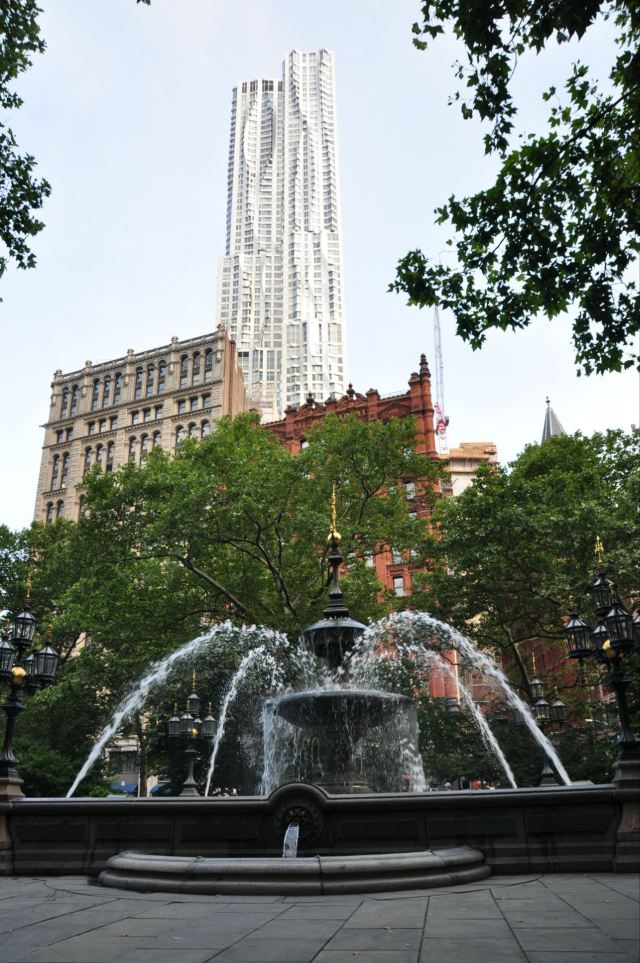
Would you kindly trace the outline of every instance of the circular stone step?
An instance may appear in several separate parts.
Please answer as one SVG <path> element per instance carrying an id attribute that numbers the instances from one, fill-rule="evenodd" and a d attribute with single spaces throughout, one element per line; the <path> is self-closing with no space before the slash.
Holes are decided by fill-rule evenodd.
<path id="1" fill-rule="evenodd" d="M 173 892 L 199 894 L 278 895 L 322 895 L 337 893 L 358 893 L 441 887 L 476 881 L 488 877 L 492 873 L 481 852 L 470 847 L 406 853 L 290 858 L 223 858 L 167 856 L 132 852 L 123 852 L 110 858 L 105 869 L 98 875 L 101 885 L 147 892 Z"/>

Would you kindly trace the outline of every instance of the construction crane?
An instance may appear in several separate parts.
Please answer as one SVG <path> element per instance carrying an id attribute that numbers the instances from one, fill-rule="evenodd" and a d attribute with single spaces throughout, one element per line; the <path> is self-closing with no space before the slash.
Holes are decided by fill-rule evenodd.
<path id="1" fill-rule="evenodd" d="M 447 431 L 449 419 L 445 412 L 444 393 L 444 380 L 441 335 L 439 313 L 437 305 L 434 309 L 434 333 L 435 355 L 436 386 L 434 412 L 435 429 L 439 454 L 447 454 L 449 450 L 448 446 Z"/>

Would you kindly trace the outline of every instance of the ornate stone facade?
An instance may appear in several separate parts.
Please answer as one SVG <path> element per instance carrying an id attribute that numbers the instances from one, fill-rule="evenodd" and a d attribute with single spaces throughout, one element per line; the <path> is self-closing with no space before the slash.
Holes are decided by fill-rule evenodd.
<path id="1" fill-rule="evenodd" d="M 49 417 L 47 421 L 34 515 L 35 520 L 52 523 L 58 516 L 77 521 L 82 496 L 81 484 L 84 474 L 97 463 L 108 472 L 129 461 L 143 462 L 147 452 L 157 444 L 171 453 L 183 437 L 205 438 L 214 423 L 225 415 L 235 415 L 246 408 L 244 381 L 237 362 L 235 345 L 220 325 L 215 332 L 184 341 L 174 337 L 169 345 L 139 353 L 130 349 L 125 357 L 96 365 L 87 360 L 84 369 L 64 374 L 59 369 L 54 376 Z"/>

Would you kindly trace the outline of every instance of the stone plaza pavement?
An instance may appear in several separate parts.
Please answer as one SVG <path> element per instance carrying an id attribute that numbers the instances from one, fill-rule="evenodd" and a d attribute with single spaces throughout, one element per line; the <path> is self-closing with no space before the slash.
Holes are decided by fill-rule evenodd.
<path id="1" fill-rule="evenodd" d="M 494 877 L 482 882 L 447 889 L 340 897 L 249 897 L 140 894 L 104 888 L 83 877 L 0 878 L 0 963 L 163 963 L 321 963 L 549 963 L 625 963 L 639 960 L 640 877 L 620 874 L 558 875 Z"/>

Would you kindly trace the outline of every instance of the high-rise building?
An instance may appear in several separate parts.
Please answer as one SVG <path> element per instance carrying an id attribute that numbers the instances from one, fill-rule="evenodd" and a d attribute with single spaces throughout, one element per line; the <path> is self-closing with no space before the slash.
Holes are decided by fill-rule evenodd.
<path id="1" fill-rule="evenodd" d="M 315 52 L 291 52 L 283 64 L 283 78 L 256 79 L 239 83 L 233 92 L 229 160 L 226 253 L 220 260 L 217 303 L 218 317 L 236 343 L 250 402 L 262 411 L 264 420 L 281 416 L 286 406 L 301 404 L 309 393 L 320 399 L 342 395 L 345 385 L 345 343 L 334 61 L 334 55 L 325 49 Z"/>

